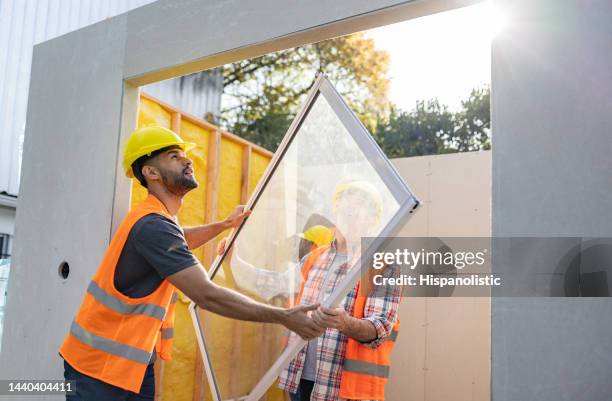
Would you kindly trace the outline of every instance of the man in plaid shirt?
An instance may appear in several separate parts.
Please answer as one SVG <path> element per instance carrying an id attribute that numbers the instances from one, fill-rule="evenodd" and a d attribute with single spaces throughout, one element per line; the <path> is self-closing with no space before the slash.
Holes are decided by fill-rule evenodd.
<path id="1" fill-rule="evenodd" d="M 312 313 L 312 319 L 325 331 L 301 350 L 279 377 L 278 386 L 289 392 L 292 401 L 334 401 L 340 399 L 340 391 L 348 340 L 352 338 L 368 348 L 376 349 L 396 334 L 393 330 L 402 291 L 398 286 L 376 287 L 368 292 L 361 318 L 356 318 L 355 304 L 361 291 L 359 282 L 341 302 L 338 308 L 320 307 Z M 333 199 L 334 219 L 334 234 L 331 241 L 316 248 L 302 258 L 299 265 L 303 284 L 298 302 L 303 305 L 313 305 L 325 299 L 343 281 L 350 269 L 359 267 L 356 263 L 360 256 L 361 237 L 376 235 L 382 210 L 382 200 L 377 190 L 370 184 L 364 181 L 353 181 L 337 186 Z M 260 288 L 255 285 L 251 290 L 268 296 L 279 295 L 285 291 L 285 281 L 267 269 L 260 269 L 243 260 L 230 249 L 229 253 L 233 270 L 253 273 L 244 275 L 257 282 L 253 277 L 265 276 L 267 285 Z M 394 265 L 383 270 L 383 277 L 398 276 L 399 269 Z M 219 242 L 218 253 L 223 255 L 226 239 Z M 290 333 L 289 341 L 299 340 L 294 333 Z"/>
<path id="2" fill-rule="evenodd" d="M 359 289 L 359 282 L 342 301 L 337 309 L 321 307 L 311 314 L 313 319 L 319 326 L 327 328 L 321 336 L 312 340 L 297 355 L 279 377 L 278 386 L 289 392 L 292 401 L 312 400 L 317 401 L 330 401 L 340 399 L 340 388 L 347 344 L 349 336 L 369 348 L 377 348 L 391 336 L 401 296 L 401 289 L 395 285 L 370 291 L 366 300 L 362 318 L 353 318 L 355 305 Z M 359 255 L 361 236 L 367 236 L 369 230 L 378 225 L 382 203 L 377 192 L 366 183 L 360 182 L 338 187 L 334 199 L 335 223 L 335 238 L 329 246 L 317 249 L 304 257 L 301 262 L 302 268 L 311 259 L 299 302 L 308 305 L 317 303 L 326 298 L 344 279 L 351 268 L 359 268 L 356 264 Z M 396 268 L 389 268 L 384 272 L 386 276 L 397 274 Z M 297 340 L 292 332 L 290 340 Z"/>

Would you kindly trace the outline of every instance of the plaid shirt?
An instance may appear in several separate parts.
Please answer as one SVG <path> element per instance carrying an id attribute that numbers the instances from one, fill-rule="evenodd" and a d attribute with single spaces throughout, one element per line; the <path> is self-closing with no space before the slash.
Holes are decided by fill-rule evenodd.
<path id="1" fill-rule="evenodd" d="M 340 384 L 348 337 L 336 329 L 328 328 L 317 340 L 317 366 L 315 382 L 311 395 L 311 401 L 334 401 L 339 399 Z M 354 262 L 345 263 L 341 265 L 333 272 L 327 272 L 337 253 L 334 246 L 320 255 L 312 266 L 306 279 L 300 303 L 307 305 L 316 303 L 326 298 L 337 285 L 339 285 Z M 390 335 L 397 316 L 397 312 L 400 301 L 401 291 L 397 286 L 386 286 L 383 296 L 378 288 L 376 294 L 367 298 L 364 310 L 364 319 L 369 320 L 375 326 L 377 333 L 377 338 L 371 342 L 362 344 L 372 348 L 378 347 Z M 297 355 L 279 377 L 278 387 L 292 393 L 297 391 L 305 361 L 307 345 Z M 339 304 L 352 316 L 358 291 L 357 284 Z M 296 333 L 290 333 L 290 341 L 298 340 Z M 302 267 L 305 260 L 309 255 L 302 259 Z"/>

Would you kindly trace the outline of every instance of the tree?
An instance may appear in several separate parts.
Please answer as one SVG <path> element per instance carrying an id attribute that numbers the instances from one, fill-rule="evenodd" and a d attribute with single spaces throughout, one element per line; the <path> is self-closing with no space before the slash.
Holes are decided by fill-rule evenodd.
<path id="1" fill-rule="evenodd" d="M 349 105 L 369 128 L 373 129 L 378 121 L 377 116 L 388 113 L 388 83 L 387 72 L 389 59 L 387 53 L 376 49 L 373 40 L 359 33 L 265 55 L 255 59 L 241 61 L 223 68 L 224 102 L 221 118 L 223 125 L 232 132 L 271 150 L 275 150 L 308 92 L 316 80 L 317 73 L 325 73 L 335 85 Z"/>
<path id="2" fill-rule="evenodd" d="M 467 100 L 461 102 L 461 109 L 454 113 L 450 112 L 446 106 L 440 104 L 437 99 L 426 101 L 418 101 L 415 109 L 409 112 L 399 110 L 393 106 L 388 118 L 380 117 L 373 137 L 388 157 L 404 157 L 490 149 L 490 91 L 488 87 L 472 90 Z"/>
<path id="3" fill-rule="evenodd" d="M 490 119 L 490 87 L 472 89 L 467 100 L 461 102 L 462 108 L 459 112 L 455 114 L 455 130 L 452 139 L 450 139 L 451 147 L 457 151 L 489 150 L 491 148 L 490 137 L 491 120 Z"/>
<path id="4" fill-rule="evenodd" d="M 447 110 L 446 106 L 441 106 L 436 98 L 429 101 L 418 101 L 414 110 L 410 112 L 406 112 L 393 107 L 387 120 L 379 119 L 374 136 L 379 145 L 388 157 L 403 157 L 445 153 L 449 150 L 444 139 L 453 133 L 453 115 Z"/>

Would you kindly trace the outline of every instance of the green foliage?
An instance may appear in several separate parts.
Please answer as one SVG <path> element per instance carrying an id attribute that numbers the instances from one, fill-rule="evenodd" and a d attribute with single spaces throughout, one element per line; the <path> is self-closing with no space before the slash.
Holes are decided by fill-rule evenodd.
<path id="1" fill-rule="evenodd" d="M 273 111 L 263 115 L 262 117 L 248 123 L 238 122 L 234 125 L 233 132 L 239 132 L 241 136 L 247 140 L 272 151 L 276 150 L 283 138 L 291 123 L 294 116 L 292 114 Z"/>
<path id="2" fill-rule="evenodd" d="M 374 41 L 361 34 L 355 34 L 265 55 L 255 59 L 245 60 L 223 67 L 224 94 L 221 121 L 226 129 L 250 141 L 273 151 L 277 148 L 299 108 L 315 81 L 317 73 L 321 72 L 327 75 L 385 152 L 390 157 L 402 157 L 490 149 L 490 92 L 488 87 L 473 90 L 457 112 L 451 112 L 436 99 L 417 102 L 415 109 L 406 111 L 390 106 L 387 99 L 389 81 L 387 77 L 389 58 L 387 53 L 376 49 Z"/>
<path id="3" fill-rule="evenodd" d="M 380 146 L 388 157 L 402 157 L 444 153 L 446 149 L 444 138 L 453 130 L 453 115 L 447 110 L 446 106 L 441 106 L 437 100 L 418 101 L 416 107 L 412 112 L 401 111 L 393 107 L 387 121 L 379 120 L 374 136 Z"/>
<path id="4" fill-rule="evenodd" d="M 374 41 L 359 33 L 265 55 L 256 59 L 246 60 L 223 67 L 224 91 L 223 101 L 225 106 L 220 119 L 227 130 L 274 151 L 315 80 L 318 72 L 325 73 L 335 85 L 350 106 L 369 127 L 375 127 L 377 115 L 386 113 L 388 109 L 387 93 L 388 89 L 387 71 L 388 67 L 388 56 L 386 52 L 375 49 Z"/>
<path id="5" fill-rule="evenodd" d="M 451 141 L 451 147 L 457 151 L 489 150 L 491 148 L 490 137 L 491 120 L 490 119 L 490 89 L 486 87 L 487 88 L 473 89 L 468 99 L 462 102 L 462 108 L 459 112 L 455 114 L 455 131 Z"/>
<path id="6" fill-rule="evenodd" d="M 461 102 L 462 106 L 460 110 L 454 113 L 450 112 L 446 106 L 440 105 L 437 99 L 417 102 L 416 108 L 409 112 L 392 108 L 388 118 L 380 118 L 374 131 L 374 137 L 379 145 L 388 157 L 404 157 L 490 149 L 490 93 L 489 88 L 473 89 L 467 100 Z"/>

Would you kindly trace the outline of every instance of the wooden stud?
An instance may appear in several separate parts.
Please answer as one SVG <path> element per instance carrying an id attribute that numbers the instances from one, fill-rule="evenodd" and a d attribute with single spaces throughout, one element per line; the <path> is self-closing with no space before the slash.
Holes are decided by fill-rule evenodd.
<path id="1" fill-rule="evenodd" d="M 203 362 L 201 358 L 200 352 L 196 352 L 195 366 L 194 375 L 194 386 L 193 401 L 204 401 L 206 393 L 206 386 L 204 385 L 205 375 L 204 369 Z"/>
<path id="2" fill-rule="evenodd" d="M 218 220 L 218 190 L 219 168 L 221 141 L 221 135 L 218 131 L 214 131 L 209 134 L 207 161 L 207 179 L 206 194 L 205 217 L 205 223 L 209 224 Z M 204 255 L 205 268 L 210 268 L 215 256 L 215 241 L 211 241 L 205 245 Z"/>
<path id="3" fill-rule="evenodd" d="M 176 133 L 180 135 L 181 129 L 181 113 L 179 112 L 173 112 L 171 115 L 171 125 L 170 129 Z"/>
<path id="4" fill-rule="evenodd" d="M 155 362 L 155 368 L 156 372 L 155 377 L 155 397 L 157 400 L 161 400 L 163 389 L 163 377 L 164 373 L 165 361 L 159 358 Z M 171 117 L 171 124 L 170 129 L 176 133 L 180 135 L 181 125 L 181 112 L 172 112 Z"/>
<path id="5" fill-rule="evenodd" d="M 251 167 L 251 162 L 252 146 L 248 145 L 242 148 L 242 154 L 241 179 L 241 204 L 246 204 L 249 198 L 250 181 Z"/>
<path id="6" fill-rule="evenodd" d="M 252 145 L 247 145 L 242 147 L 241 180 L 241 190 L 240 203 L 245 205 L 248 200 L 250 183 L 250 164 L 252 149 Z M 232 337 L 238 340 L 232 347 L 230 357 L 230 366 L 239 366 L 239 359 L 242 354 L 242 345 L 241 341 L 243 337 L 243 322 L 233 320 L 231 328 Z M 238 386 L 240 382 L 239 370 L 236 370 L 230 379 L 229 386 L 229 393 L 231 397 L 238 396 Z"/>
<path id="7" fill-rule="evenodd" d="M 220 147 L 221 135 L 216 129 L 209 132 L 207 155 L 207 170 L 205 207 L 205 224 L 209 224 L 217 220 L 218 200 L 218 177 L 220 154 Z M 196 356 L 194 375 L 194 386 L 193 401 L 204 401 L 206 394 L 205 375 L 203 363 L 198 352 Z M 205 268 L 209 269 L 215 257 L 215 241 L 211 241 L 204 245 L 204 258 L 203 263 Z"/>

